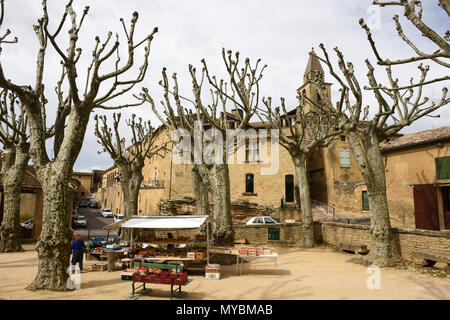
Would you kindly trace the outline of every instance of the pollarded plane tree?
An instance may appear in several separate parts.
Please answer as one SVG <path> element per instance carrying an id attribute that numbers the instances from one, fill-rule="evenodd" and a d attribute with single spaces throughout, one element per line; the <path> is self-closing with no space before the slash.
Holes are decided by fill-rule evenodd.
<path id="1" fill-rule="evenodd" d="M 446 30 L 444 37 L 438 34 L 440 33 L 432 28 L 423 21 L 423 10 L 422 1 L 416 0 L 382 1 L 376 0 L 372 3 L 381 7 L 399 7 L 403 9 L 403 15 L 421 34 L 421 36 L 431 41 L 437 47 L 435 51 L 431 52 L 425 52 L 421 48 L 423 44 L 414 43 L 405 33 L 398 15 L 394 15 L 393 19 L 395 23 L 398 36 L 415 52 L 411 57 L 396 59 L 383 58 L 382 55 L 377 47 L 374 39 L 369 27 L 365 24 L 364 19 L 360 19 L 359 23 L 365 31 L 369 42 L 379 65 L 384 66 L 390 66 L 406 64 L 419 61 L 427 60 L 431 60 L 441 66 L 448 68 L 450 67 L 448 60 L 450 57 L 450 31 Z M 445 11 L 447 15 L 443 14 L 444 18 L 450 16 L 450 0 L 438 0 L 438 5 Z M 440 81 L 450 79 L 449 75 L 443 77 L 429 80 L 423 84 L 434 83 L 436 79 Z"/>
<path id="2" fill-rule="evenodd" d="M 20 205 L 21 189 L 24 176 L 30 158 L 29 153 L 29 145 L 27 131 L 27 117 L 24 109 L 14 93 L 4 90 L 0 94 L 0 142 L 3 146 L 3 150 L 1 154 L 1 175 L 3 187 L 4 199 L 4 205 L 3 220 L 0 229 L 0 252 L 19 252 L 23 251 L 21 244 L 20 209 Z"/>
<path id="3" fill-rule="evenodd" d="M 340 72 L 336 71 L 325 47 L 320 44 L 324 58 L 318 58 L 326 64 L 330 73 L 340 86 L 340 101 L 334 105 L 330 101 L 323 82 L 317 81 L 319 95 L 325 103 L 317 106 L 326 113 L 335 116 L 340 130 L 345 134 L 358 166 L 367 187 L 371 213 L 371 226 L 372 248 L 365 261 L 380 266 L 389 266 L 398 264 L 401 260 L 394 242 L 390 221 L 386 193 L 385 169 L 380 149 L 380 143 L 398 133 L 401 129 L 426 116 L 432 116 L 433 112 L 448 104 L 450 99 L 447 97 L 448 87 L 443 87 L 441 98 L 436 101 L 432 101 L 423 95 L 423 87 L 427 82 L 427 75 L 429 71 L 429 66 L 419 65 L 420 76 L 418 80 L 411 79 L 409 85 L 403 86 L 399 84 L 399 80 L 394 78 L 390 65 L 385 70 L 389 82 L 387 86 L 378 83 L 373 65 L 366 59 L 368 83 L 364 88 L 374 94 L 376 104 L 371 110 L 369 106 L 363 106 L 365 97 L 360 84 L 361 79 L 357 79 L 352 62 L 345 61 L 342 52 L 335 48 Z"/>
<path id="4" fill-rule="evenodd" d="M 177 95 L 182 100 L 189 101 L 194 109 L 193 113 L 200 119 L 204 119 L 205 125 L 212 130 L 208 130 L 204 136 L 207 145 L 214 145 L 215 149 L 207 158 L 203 157 L 203 161 L 210 165 L 208 177 L 212 192 L 215 224 L 214 231 L 214 240 L 216 245 L 228 246 L 234 244 L 234 233 L 231 214 L 230 179 L 229 175 L 228 158 L 236 149 L 231 141 L 236 141 L 247 127 L 250 120 L 256 113 L 260 97 L 259 90 L 259 83 L 262 78 L 262 73 L 266 66 L 260 66 L 260 58 L 253 66 L 247 57 L 242 65 L 238 51 L 233 55 L 232 51 L 223 49 L 222 56 L 228 80 L 218 79 L 209 72 L 205 59 L 201 60 L 203 66 L 200 74 L 194 66 L 189 65 L 189 73 L 191 77 L 193 97 L 192 99 Z M 229 132 L 230 126 L 228 106 L 233 105 L 236 112 L 234 118 L 238 123 L 234 131 Z M 202 89 L 205 82 L 209 83 L 210 102 L 205 104 Z M 142 98 L 152 103 L 145 91 Z"/>
<path id="5" fill-rule="evenodd" d="M 140 98 L 149 102 L 155 114 L 167 130 L 167 133 L 172 143 L 177 143 L 179 139 L 184 137 L 178 137 L 177 132 L 183 133 L 187 133 L 191 140 L 190 143 L 191 147 L 189 156 L 191 164 L 191 176 L 194 193 L 197 214 L 206 215 L 210 215 L 210 206 L 209 197 L 210 183 L 209 175 L 212 165 L 205 163 L 202 159 L 196 161 L 195 157 L 201 156 L 204 146 L 204 142 L 203 138 L 205 130 L 204 124 L 204 116 L 198 110 L 194 113 L 192 109 L 184 107 L 182 101 L 185 98 L 179 95 L 178 79 L 175 72 L 172 76 L 174 84 L 173 90 L 170 86 L 167 74 L 166 68 L 162 69 L 162 79 L 159 83 L 164 90 L 162 104 L 163 110 L 162 114 L 158 111 L 148 89 L 144 88 Z M 195 141 L 195 137 L 201 138 L 201 141 Z M 172 98 L 176 105 L 173 106 Z"/>
<path id="6" fill-rule="evenodd" d="M 91 113 L 95 108 L 106 109 L 119 109 L 137 105 L 141 103 L 118 104 L 116 99 L 133 89 L 135 85 L 143 80 L 147 70 L 150 47 L 156 28 L 141 41 L 135 43 L 135 29 L 138 18 L 138 12 L 133 13 L 129 28 L 121 18 L 125 36 L 128 58 L 122 63 L 119 53 L 121 47 L 118 35 L 113 36 L 111 31 L 102 42 L 99 36 L 95 37 L 94 48 L 91 61 L 86 67 L 86 77 L 81 84 L 76 79 L 81 75 L 80 58 L 82 51 L 78 46 L 81 29 L 90 9 L 86 6 L 81 15 L 77 15 L 72 6 L 73 0 L 69 0 L 54 32 L 49 30 L 50 19 L 47 9 L 47 0 L 42 1 L 43 14 L 34 27 L 39 45 L 36 68 L 35 82 L 24 85 L 15 83 L 4 74 L 3 63 L 0 63 L 0 88 L 11 91 L 18 97 L 26 111 L 28 117 L 30 141 L 30 155 L 43 190 L 43 215 L 42 228 L 36 248 L 39 260 L 36 278 L 27 288 L 31 290 L 45 289 L 54 290 L 67 290 L 69 260 L 71 252 L 70 247 L 71 232 L 69 226 L 70 213 L 68 209 L 68 183 L 73 170 L 73 166 L 81 149 Z M 48 110 L 48 102 L 45 87 L 51 87 L 44 80 L 44 69 L 49 46 L 53 49 L 61 60 L 62 69 L 61 78 L 56 85 L 56 97 L 58 104 L 54 125 L 47 129 L 46 114 Z M 135 76 L 132 68 L 135 63 L 135 53 L 143 46 L 143 60 Z M 66 49 L 62 49 L 59 36 L 68 22 L 68 43 Z M 47 153 L 46 142 L 50 136 L 54 136 L 55 143 L 53 158 Z M 102 73 L 101 68 L 105 69 L 108 63 L 113 65 L 110 72 Z M 79 86 L 85 86 L 83 91 Z"/>
<path id="7" fill-rule="evenodd" d="M 285 105 L 285 99 L 281 97 L 281 107 L 272 108 L 272 97 L 262 100 L 267 109 L 258 111 L 260 118 L 269 130 L 278 130 L 280 144 L 288 151 L 293 161 L 295 169 L 297 182 L 299 187 L 302 223 L 302 247 L 313 247 L 314 241 L 313 214 L 312 216 L 310 189 L 308 177 L 307 162 L 308 156 L 316 149 L 327 146 L 340 131 L 336 129 L 335 116 L 324 113 L 318 109 L 310 109 L 305 107 L 304 100 L 299 95 L 299 106 L 296 107 L 295 112 L 288 112 Z"/>
<path id="8" fill-rule="evenodd" d="M 29 158 L 28 152 L 29 146 L 26 130 L 27 126 L 27 119 L 23 108 L 14 93 L 3 90 L 0 94 L 0 141 L 3 146 L 3 151 L 1 155 L 2 166 L 1 167 L 2 180 L 4 192 L 4 207 L 3 220 L 0 229 L 0 252 L 19 252 L 23 251 L 21 244 L 20 211 L 20 200 L 21 186 L 26 168 Z M 0 54 L 2 44 L 17 43 L 18 38 L 9 39 L 11 32 L 8 28 L 0 37 Z M 0 0 L 0 28 L 3 23 L 4 15 L 4 0 Z M 16 111 L 20 112 L 16 115 Z"/>
<path id="9" fill-rule="evenodd" d="M 145 122 L 140 118 L 136 119 L 136 115 L 132 114 L 131 119 L 127 120 L 126 124 L 131 133 L 131 145 L 125 148 L 126 139 L 122 137 L 119 132 L 119 126 L 121 118 L 121 113 L 114 113 L 112 128 L 108 126 L 106 115 L 95 116 L 95 135 L 99 138 L 98 142 L 104 149 L 98 153 L 107 152 L 113 160 L 118 169 L 124 204 L 124 217 L 129 218 L 138 213 L 138 201 L 139 193 L 143 179 L 142 171 L 146 159 L 158 156 L 164 157 L 166 150 L 166 143 L 158 144 L 156 141 L 158 136 L 154 127 L 152 127 L 150 121 Z M 125 232 L 124 237 L 126 238 Z"/>

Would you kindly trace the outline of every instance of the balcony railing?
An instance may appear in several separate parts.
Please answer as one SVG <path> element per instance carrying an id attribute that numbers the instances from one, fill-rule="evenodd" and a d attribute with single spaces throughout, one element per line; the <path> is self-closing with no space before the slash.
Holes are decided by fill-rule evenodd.
<path id="1" fill-rule="evenodd" d="M 151 180 L 149 181 L 144 181 L 141 186 L 142 189 L 159 189 L 164 188 L 164 180 Z"/>

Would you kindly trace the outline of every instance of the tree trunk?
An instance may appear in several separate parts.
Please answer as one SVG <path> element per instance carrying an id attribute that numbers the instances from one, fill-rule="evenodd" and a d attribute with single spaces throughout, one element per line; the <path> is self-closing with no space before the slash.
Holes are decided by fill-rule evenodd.
<path id="1" fill-rule="evenodd" d="M 67 214 L 68 176 L 63 174 L 59 176 L 55 170 L 48 170 L 47 177 L 42 187 L 44 196 L 43 205 L 43 218 L 42 229 L 36 248 L 39 260 L 38 267 L 38 272 L 34 281 L 26 288 L 30 290 L 48 289 L 57 291 L 69 290 L 67 284 L 69 263 L 70 259 L 71 251 L 70 241 L 72 237 L 72 232 L 70 228 Z"/>
<path id="2" fill-rule="evenodd" d="M 203 170 L 197 165 L 193 164 L 191 170 L 192 177 L 192 181 L 196 205 L 197 215 L 210 215 L 209 204 L 209 189 L 206 182 L 204 181 L 205 177 L 200 171 Z"/>
<path id="3" fill-rule="evenodd" d="M 303 153 L 299 154 L 301 155 L 293 156 L 293 160 L 299 189 L 301 207 L 302 227 L 302 246 L 306 248 L 311 248 L 314 244 L 314 233 L 313 218 L 311 206 L 310 188 L 307 173 L 307 163 L 306 161 L 307 155 Z"/>
<path id="4" fill-rule="evenodd" d="M 138 203 L 140 187 L 143 180 L 142 169 L 144 163 L 142 160 L 142 164 L 132 165 L 135 167 L 131 169 L 131 164 L 127 163 L 123 164 L 116 163 L 119 172 L 120 182 L 121 188 L 123 193 L 124 213 L 124 219 L 130 218 L 134 215 L 138 215 Z M 131 231 L 127 229 L 122 229 L 121 235 L 121 239 L 126 241 L 130 239 Z"/>
<path id="5" fill-rule="evenodd" d="M 213 191 L 213 200 L 214 212 L 215 228 L 213 232 L 215 245 L 222 246 L 234 246 L 234 233 L 232 221 L 231 211 L 230 188 L 229 168 L 227 164 L 214 164 L 212 172 L 211 183 Z"/>
<path id="6" fill-rule="evenodd" d="M 4 214 L 2 224 L 0 228 L 0 252 L 20 252 L 24 251 L 21 245 L 20 207 L 21 188 L 26 168 L 29 160 L 28 149 L 28 144 L 23 143 L 12 149 L 5 149 L 1 156 L 2 160 L 2 178 L 4 193 Z"/>
<path id="7" fill-rule="evenodd" d="M 370 130 L 362 136 L 364 140 L 360 139 L 355 132 L 347 133 L 348 141 L 354 155 L 367 187 L 371 216 L 371 226 L 372 248 L 369 254 L 366 258 L 367 262 L 380 266 L 393 266 L 402 261 L 395 245 L 390 220 L 386 192 L 385 168 L 379 145 L 379 141 L 374 130 Z"/>
<path id="8" fill-rule="evenodd" d="M 70 241 L 73 233 L 69 227 L 68 200 L 68 184 L 73 170 L 73 166 L 79 154 L 83 143 L 91 109 L 73 107 L 70 112 L 62 143 L 54 160 L 49 160 L 46 148 L 46 130 L 42 121 L 42 115 L 38 103 L 20 98 L 24 104 L 28 104 L 26 109 L 29 121 L 30 139 L 30 155 L 33 161 L 43 192 L 43 213 L 42 230 L 36 248 L 39 260 L 38 267 L 38 272 L 35 279 L 26 289 L 33 290 L 45 289 L 58 291 L 68 290 L 67 283 L 71 252 Z"/>

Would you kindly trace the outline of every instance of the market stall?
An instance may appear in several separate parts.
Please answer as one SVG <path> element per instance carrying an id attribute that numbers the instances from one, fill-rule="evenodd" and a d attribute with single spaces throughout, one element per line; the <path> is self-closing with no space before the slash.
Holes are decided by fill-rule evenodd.
<path id="1" fill-rule="evenodd" d="M 210 220 L 208 216 L 192 215 L 184 216 L 135 216 L 109 225 L 103 228 L 109 230 L 121 228 L 130 230 L 130 246 L 129 257 L 133 262 L 133 269 L 122 272 L 122 280 L 132 281 L 132 296 L 135 291 L 135 283 L 140 282 L 145 291 L 145 283 L 171 284 L 171 298 L 176 290 L 181 292 L 181 286 L 191 283 L 186 272 L 182 271 L 188 262 L 209 262 L 210 228 Z M 201 227 L 206 227 L 206 236 L 196 233 Z M 179 287 L 174 289 L 174 285 Z"/>

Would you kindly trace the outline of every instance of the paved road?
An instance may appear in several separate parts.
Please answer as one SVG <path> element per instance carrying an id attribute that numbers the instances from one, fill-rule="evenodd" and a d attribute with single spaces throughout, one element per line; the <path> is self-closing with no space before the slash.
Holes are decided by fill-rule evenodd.
<path id="1" fill-rule="evenodd" d="M 87 240 L 89 234 L 91 236 L 104 237 L 108 236 L 108 231 L 103 229 L 103 227 L 113 222 L 113 218 L 104 218 L 101 214 L 101 209 L 82 208 L 78 208 L 78 214 L 86 217 L 87 221 L 87 228 L 81 228 L 73 230 L 75 233 L 79 233 L 84 240 Z M 109 236 L 116 236 L 117 232 L 113 230 L 109 231 Z"/>

